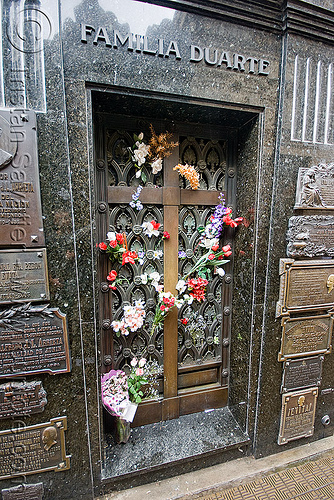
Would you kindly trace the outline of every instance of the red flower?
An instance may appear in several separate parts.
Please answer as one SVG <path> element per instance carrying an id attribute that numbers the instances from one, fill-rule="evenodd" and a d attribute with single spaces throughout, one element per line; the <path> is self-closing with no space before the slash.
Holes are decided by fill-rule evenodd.
<path id="1" fill-rule="evenodd" d="M 101 250 L 105 250 L 107 249 L 107 245 L 103 242 L 102 242 L 98 245 L 100 249 Z"/>
<path id="2" fill-rule="evenodd" d="M 188 287 L 190 291 L 190 295 L 200 302 L 200 301 L 205 299 L 205 290 L 208 283 L 208 280 L 198 277 L 200 278 L 194 279 L 188 279 L 187 284 Z"/>
<path id="3" fill-rule="evenodd" d="M 123 244 L 124 240 L 123 234 L 119 233 L 116 233 L 116 238 L 117 242 L 121 245 Z"/>
<path id="4" fill-rule="evenodd" d="M 219 246 L 218 244 L 214 245 L 213 245 L 211 249 L 213 250 L 211 251 L 215 251 L 214 252 L 218 250 Z"/>
<path id="5" fill-rule="evenodd" d="M 232 209 L 229 207 L 228 206 L 225 210 L 225 215 L 230 215 L 232 213 Z"/>
<path id="6" fill-rule="evenodd" d="M 109 284 L 109 288 L 113 290 L 116 290 L 117 289 L 116 286 L 110 285 Z"/>
<path id="7" fill-rule="evenodd" d="M 117 272 L 115 270 L 111 270 L 107 277 L 108 282 L 109 281 L 114 281 L 117 277 Z"/>
<path id="8" fill-rule="evenodd" d="M 213 254 L 209 254 L 208 257 L 209 260 L 213 260 L 215 257 L 216 256 L 212 253 Z"/>
<path id="9" fill-rule="evenodd" d="M 111 248 L 115 248 L 118 244 L 116 240 L 113 240 L 109 242 L 109 244 Z"/>
<path id="10" fill-rule="evenodd" d="M 132 251 L 127 251 L 123 253 L 122 258 L 122 265 L 126 265 L 124 264 L 129 263 L 133 264 L 135 263 L 135 259 L 138 259 L 138 256 L 136 252 Z"/>
<path id="11" fill-rule="evenodd" d="M 230 245 L 224 245 L 226 246 L 222 247 L 222 251 L 225 253 L 231 250 L 231 249 Z"/>
<path id="12" fill-rule="evenodd" d="M 229 251 L 224 254 L 225 257 L 229 257 L 232 253 L 232 251 Z"/>
<path id="13" fill-rule="evenodd" d="M 161 305 L 160 308 L 161 311 L 164 311 L 166 307 L 165 305 Z"/>
<path id="14" fill-rule="evenodd" d="M 166 240 L 170 239 L 170 234 L 166 231 L 164 231 L 163 234 L 163 239 L 168 239 Z"/>
<path id="15" fill-rule="evenodd" d="M 161 225 L 161 224 L 156 222 L 153 220 L 152 219 L 151 223 L 153 227 L 153 230 L 159 230 L 159 228 Z"/>
<path id="16" fill-rule="evenodd" d="M 188 318 L 183 318 L 180 320 L 183 325 L 187 325 L 188 321 L 189 321 Z"/>

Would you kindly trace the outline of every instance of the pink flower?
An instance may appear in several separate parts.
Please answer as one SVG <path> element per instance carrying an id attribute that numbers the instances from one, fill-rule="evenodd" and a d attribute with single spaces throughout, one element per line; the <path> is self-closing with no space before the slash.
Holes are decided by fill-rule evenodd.
<path id="1" fill-rule="evenodd" d="M 130 363 L 132 367 L 135 367 L 137 364 L 137 360 L 135 356 L 131 361 Z"/>
<path id="2" fill-rule="evenodd" d="M 146 363 L 146 359 L 145 358 L 141 358 L 139 361 L 138 365 L 142 368 Z"/>
<path id="3" fill-rule="evenodd" d="M 141 376 L 145 373 L 144 372 L 143 368 L 137 368 L 136 370 L 136 374 L 137 376 Z"/>

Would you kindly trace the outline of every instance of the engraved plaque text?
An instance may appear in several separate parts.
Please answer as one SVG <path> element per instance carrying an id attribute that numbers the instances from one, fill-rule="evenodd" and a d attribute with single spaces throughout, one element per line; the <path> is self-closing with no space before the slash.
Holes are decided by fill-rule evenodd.
<path id="1" fill-rule="evenodd" d="M 281 348 L 277 359 L 281 361 L 286 359 L 309 355 L 319 354 L 323 353 L 328 355 L 331 351 L 331 343 L 334 319 L 333 314 L 326 314 L 322 315 L 295 318 L 285 317 L 282 318 L 282 337 Z"/>
<path id="2" fill-rule="evenodd" d="M 21 484 L 15 487 L 1 490 L 3 500 L 42 500 L 43 498 L 44 490 L 43 483 L 37 483 L 35 484 Z"/>
<path id="3" fill-rule="evenodd" d="M 63 471 L 70 468 L 70 456 L 66 456 L 65 445 L 65 439 L 64 432 L 67 428 L 67 417 L 61 417 L 52 419 L 48 422 L 26 427 L 19 427 L 6 430 L 0 432 L 0 479 L 5 479 L 21 475 L 26 475 L 49 471 Z"/>
<path id="4" fill-rule="evenodd" d="M 319 256 L 334 257 L 334 216 L 324 216 L 319 215 L 315 216 L 294 216 L 289 219 L 289 229 L 287 235 L 288 244 L 287 247 L 287 253 L 288 257 L 315 257 Z"/>
<path id="5" fill-rule="evenodd" d="M 316 404 L 318 393 L 318 388 L 309 389 L 296 392 L 287 393 L 282 395 L 282 406 L 280 427 L 278 439 L 278 444 L 281 445 L 293 440 L 305 437 L 309 437 L 313 435 L 314 431 L 314 423 Z"/>
<path id="6" fill-rule="evenodd" d="M 24 381 L 12 381 L 5 384 L 0 384 L 0 418 L 6 418 L 25 415 L 28 415 L 42 412 L 47 403 L 46 394 L 41 381 L 34 381 L 30 382 Z"/>
<path id="7" fill-rule="evenodd" d="M 0 250 L 0 303 L 7 304 L 14 301 L 27 302 L 40 301 L 49 299 L 49 291 L 47 275 L 46 249 L 40 249 L 38 250 Z"/>
<path id="8" fill-rule="evenodd" d="M 321 375 L 324 356 L 322 355 L 299 359 L 289 360 L 284 363 L 284 367 L 281 391 L 282 393 L 310 387 L 319 386 L 321 382 Z"/>
<path id="9" fill-rule="evenodd" d="M 334 209 L 334 163 L 329 164 L 321 164 L 307 168 L 300 168 L 298 174 L 295 209 L 303 209 L 307 208 L 318 209 Z"/>
<path id="10" fill-rule="evenodd" d="M 52 374 L 69 372 L 71 368 L 66 320 L 66 316 L 57 309 L 49 309 L 45 306 L 32 306 L 28 304 L 13 307 L 0 313 L 0 378 L 46 372 Z"/>
<path id="11" fill-rule="evenodd" d="M 39 247 L 44 246 L 44 238 L 40 194 L 36 129 L 36 116 L 34 112 L 11 109 L 11 110 L 0 110 L 0 127 L 1 131 L 0 138 L 0 246 L 12 246 Z"/>
<path id="12" fill-rule="evenodd" d="M 296 261 L 292 259 L 280 259 L 280 297 L 277 305 L 277 309 L 276 313 L 277 317 L 291 312 L 321 309 L 331 309 L 334 305 L 334 260 Z"/>

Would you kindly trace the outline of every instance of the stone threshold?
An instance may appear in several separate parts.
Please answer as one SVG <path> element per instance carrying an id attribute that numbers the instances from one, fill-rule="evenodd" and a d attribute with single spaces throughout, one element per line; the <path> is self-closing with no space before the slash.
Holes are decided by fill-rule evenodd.
<path id="1" fill-rule="evenodd" d="M 225 490 L 243 484 L 272 473 L 301 464 L 306 461 L 311 461 L 327 455 L 333 455 L 334 445 L 334 435 L 301 446 L 259 459 L 252 457 L 246 457 L 235 460 L 178 476 L 118 492 L 112 492 L 96 500 L 185 500 L 205 491 L 214 495 L 214 491 Z"/>
<path id="2" fill-rule="evenodd" d="M 177 419 L 170 420 L 133 428 L 128 443 L 116 445 L 111 437 L 107 435 L 107 444 L 105 450 L 105 456 L 102 474 L 102 480 L 119 479 L 159 469 L 165 467 L 171 467 L 190 460 L 194 460 L 247 444 L 249 440 L 248 436 L 244 433 L 228 408 L 210 410 L 182 416 Z"/>

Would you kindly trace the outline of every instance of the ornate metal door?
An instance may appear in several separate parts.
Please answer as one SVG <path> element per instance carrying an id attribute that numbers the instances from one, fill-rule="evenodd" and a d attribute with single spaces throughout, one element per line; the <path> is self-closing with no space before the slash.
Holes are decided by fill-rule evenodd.
<path id="1" fill-rule="evenodd" d="M 156 271 L 164 277 L 164 289 L 174 292 L 179 272 L 182 276 L 192 267 L 198 255 L 199 233 L 196 228 L 204 225 L 212 214 L 221 192 L 225 195 L 226 205 L 232 206 L 235 189 L 235 178 L 233 164 L 233 140 L 222 131 L 211 129 L 209 137 L 205 126 L 173 125 L 174 138 L 179 144 L 170 157 L 164 159 L 163 173 L 153 176 L 151 169 L 144 170 L 148 178 L 139 198 L 144 206 L 139 212 L 128 204 L 139 182 L 135 175 L 136 171 L 129 150 L 133 144 L 133 133 L 148 132 L 149 122 L 128 117 L 97 115 L 95 130 L 97 221 L 98 242 L 104 240 L 108 230 L 126 233 L 128 249 L 146 253 L 140 264 L 122 267 L 121 273 L 129 281 L 111 292 L 105 280 L 111 267 L 105 256 L 98 255 L 98 275 L 100 282 L 99 312 L 101 329 L 101 355 L 103 372 L 118 368 L 127 369 L 133 356 L 156 360 L 163 368 L 159 399 L 146 401 L 139 405 L 134 424 L 138 425 L 174 418 L 180 415 L 223 406 L 227 403 L 228 373 L 228 357 L 231 304 L 231 262 L 225 266 L 226 273 L 224 279 L 214 276 L 207 288 L 207 299 L 202 303 L 182 306 L 180 310 L 172 309 L 165 321 L 164 326 L 150 335 L 155 309 L 155 293 L 142 286 L 140 274 Z M 121 317 L 123 305 L 138 299 L 142 299 L 146 305 L 145 324 L 143 328 L 127 336 L 116 337 L 111 328 L 111 320 Z M 177 172 L 172 168 L 179 163 L 194 165 L 200 173 L 200 188 L 196 191 L 189 189 L 188 181 L 180 180 Z M 171 236 L 169 241 L 149 239 L 142 231 L 143 222 L 152 220 L 158 221 Z M 167 123 L 162 125 L 161 119 L 158 124 L 153 124 L 157 131 L 171 130 Z M 227 229 L 224 234 L 224 244 L 232 244 L 231 235 Z M 182 322 L 182 318 L 187 318 L 189 323 Z"/>

